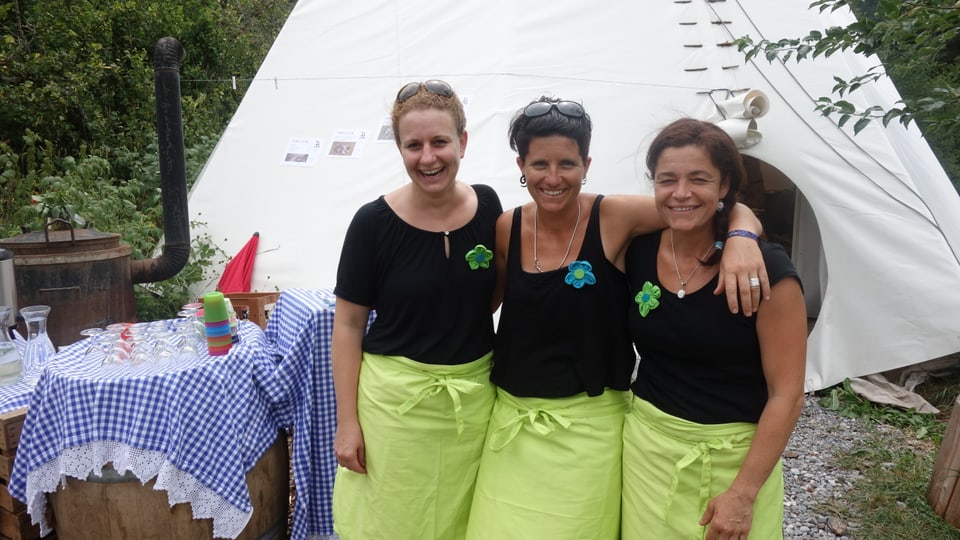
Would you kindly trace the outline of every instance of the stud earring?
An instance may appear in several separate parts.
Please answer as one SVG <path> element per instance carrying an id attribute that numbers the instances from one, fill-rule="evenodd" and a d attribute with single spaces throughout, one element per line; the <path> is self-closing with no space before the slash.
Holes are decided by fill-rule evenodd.
<path id="1" fill-rule="evenodd" d="M 718 201 L 716 210 L 718 213 L 723 211 L 723 210 L 725 207 L 725 205 L 723 201 L 721 200 L 722 201 Z"/>
<path id="2" fill-rule="evenodd" d="M 584 177 L 583 179 L 582 177 L 581 185 L 585 185 L 587 181 L 586 177 Z"/>
<path id="3" fill-rule="evenodd" d="M 525 177 L 525 175 L 521 175 L 520 179 L 520 183 L 521 187 L 526 187 L 527 183 L 527 181 Z"/>

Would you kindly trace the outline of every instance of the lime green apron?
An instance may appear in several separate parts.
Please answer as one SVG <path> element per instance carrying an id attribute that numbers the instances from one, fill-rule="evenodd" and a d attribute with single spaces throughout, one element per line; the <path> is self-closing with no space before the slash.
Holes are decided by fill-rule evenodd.
<path id="1" fill-rule="evenodd" d="M 619 538 L 622 426 L 628 406 L 629 393 L 609 390 L 599 397 L 589 397 L 585 394 L 564 398 L 520 398 L 498 389 L 478 477 L 467 537 L 476 540 L 526 540 L 544 538 L 555 540 L 615 540 Z"/>
<path id="2" fill-rule="evenodd" d="M 419 363 L 404 357 L 364 354 L 361 364 L 358 388 L 358 417 L 364 434 L 367 474 L 359 474 L 338 466 L 334 487 L 333 507 L 335 531 L 342 540 L 406 540 L 463 539 L 478 467 L 495 391 L 489 380 L 492 353 L 463 365 L 435 365 Z"/>
<path id="3" fill-rule="evenodd" d="M 634 396 L 630 413 L 626 418 L 623 436 L 623 540 L 643 540 L 654 538 L 661 540 L 698 540 L 704 538 L 707 528 L 699 525 L 708 502 L 728 488 L 738 473 L 753 440 L 756 424 L 742 422 L 710 425 L 698 424 L 664 413 L 645 400 Z M 779 461 L 758 493 L 753 510 L 753 517 L 749 538 L 763 540 L 782 538 L 783 509 L 783 489 L 782 465 Z"/>

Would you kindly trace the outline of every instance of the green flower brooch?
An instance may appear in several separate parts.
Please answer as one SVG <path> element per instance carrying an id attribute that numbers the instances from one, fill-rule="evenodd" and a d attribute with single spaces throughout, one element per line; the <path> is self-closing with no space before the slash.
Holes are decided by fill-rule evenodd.
<path id="1" fill-rule="evenodd" d="M 489 268 L 494 254 L 482 244 L 478 244 L 464 256 L 472 271 L 473 270 Z"/>
<path id="2" fill-rule="evenodd" d="M 643 284 L 641 291 L 637 293 L 634 299 L 638 306 L 640 315 L 645 318 L 651 310 L 656 309 L 659 305 L 659 299 L 661 295 L 661 289 L 648 281 Z"/>

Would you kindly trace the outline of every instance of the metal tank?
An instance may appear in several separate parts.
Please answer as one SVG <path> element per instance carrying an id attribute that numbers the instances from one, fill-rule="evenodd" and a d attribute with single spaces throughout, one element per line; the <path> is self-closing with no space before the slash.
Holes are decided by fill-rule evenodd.
<path id="1" fill-rule="evenodd" d="M 7 330 L 16 324 L 16 313 L 18 309 L 15 284 L 13 253 L 6 249 L 0 248 L 0 306 L 9 306 L 13 309 L 6 321 L 0 321 L 0 330 Z"/>

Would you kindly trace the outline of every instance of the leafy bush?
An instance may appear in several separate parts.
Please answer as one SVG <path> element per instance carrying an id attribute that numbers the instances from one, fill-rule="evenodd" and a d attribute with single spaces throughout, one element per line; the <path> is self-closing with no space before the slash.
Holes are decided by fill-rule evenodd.
<path id="1" fill-rule="evenodd" d="M 133 259 L 152 258 L 163 233 L 152 63 L 153 47 L 162 36 L 174 36 L 182 42 L 188 55 L 180 67 L 187 178 L 189 188 L 195 179 L 296 0 L 186 0 L 160 3 L 147 0 L 24 0 L 0 4 L 0 191 L 0 236 L 7 237 L 42 228 L 51 219 L 64 219 L 76 227 L 94 227 L 101 231 L 119 233 L 123 242 L 131 246 Z M 165 282 L 134 286 L 139 319 L 146 320 L 175 316 L 180 306 L 190 300 L 189 285 L 212 279 L 204 273 L 224 255 L 207 234 L 191 239 L 191 254 L 185 269 Z M 233 75 L 239 75 L 237 89 L 230 84 Z"/>

